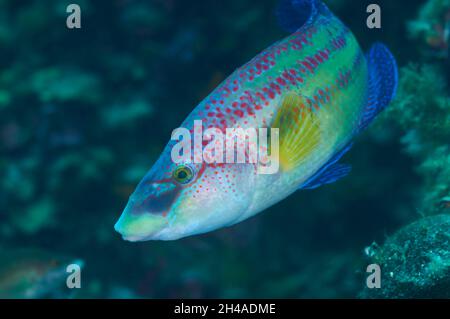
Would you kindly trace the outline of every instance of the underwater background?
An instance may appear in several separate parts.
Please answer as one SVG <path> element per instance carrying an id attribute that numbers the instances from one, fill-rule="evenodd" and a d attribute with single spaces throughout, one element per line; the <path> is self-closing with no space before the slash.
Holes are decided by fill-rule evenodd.
<path id="1" fill-rule="evenodd" d="M 382 7 L 382 30 L 368 29 L 366 7 L 374 1 L 332 0 L 323 1 L 353 32 L 365 51 L 376 41 L 383 41 L 396 57 L 400 71 L 399 89 L 395 101 L 356 142 L 345 161 L 353 166 L 352 173 L 342 181 L 316 190 L 299 192 L 249 220 L 228 228 L 176 241 L 131 243 L 122 240 L 113 227 L 134 188 L 160 154 L 172 132 L 198 103 L 228 75 L 271 44 L 287 35 L 277 25 L 275 16 L 276 0 L 240 0 L 216 1 L 148 0 L 76 1 L 82 12 L 82 29 L 66 28 L 66 6 L 75 1 L 0 0 L 0 298 L 403 298 L 450 298 L 450 0 L 417 0 L 375 1 Z M 66 265 L 71 263 L 82 265 L 81 289 L 67 289 L 66 284 Z M 378 263 L 382 270 L 382 289 L 366 289 L 367 264 Z"/>

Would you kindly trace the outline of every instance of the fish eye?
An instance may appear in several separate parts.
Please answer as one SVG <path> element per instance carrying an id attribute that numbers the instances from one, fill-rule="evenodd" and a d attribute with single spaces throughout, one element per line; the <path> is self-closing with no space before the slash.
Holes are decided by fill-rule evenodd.
<path id="1" fill-rule="evenodd" d="M 175 180 L 176 181 L 181 184 L 186 184 L 192 181 L 194 177 L 194 170 L 190 166 L 184 165 L 180 165 L 174 170 L 173 175 L 172 175 Z"/>

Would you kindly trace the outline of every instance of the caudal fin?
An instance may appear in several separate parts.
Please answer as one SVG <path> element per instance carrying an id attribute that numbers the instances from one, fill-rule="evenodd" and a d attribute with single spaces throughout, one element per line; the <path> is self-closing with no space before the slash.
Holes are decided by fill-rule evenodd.
<path id="1" fill-rule="evenodd" d="M 358 131 L 365 129 L 374 119 L 378 114 L 386 108 L 393 99 L 396 93 L 398 81 L 398 74 L 397 65 L 395 59 L 387 47 L 380 43 L 375 43 L 369 51 L 366 56 L 369 72 L 369 92 L 368 101 L 360 120 L 358 128 Z"/>

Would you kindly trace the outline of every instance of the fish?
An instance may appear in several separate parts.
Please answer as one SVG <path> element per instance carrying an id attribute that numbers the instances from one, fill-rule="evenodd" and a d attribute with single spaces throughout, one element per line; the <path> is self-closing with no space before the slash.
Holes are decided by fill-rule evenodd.
<path id="1" fill-rule="evenodd" d="M 441 199 L 440 206 L 445 209 L 446 209 L 450 208 L 450 196 L 446 196 Z"/>
<path id="2" fill-rule="evenodd" d="M 280 165 L 275 172 L 261 175 L 259 168 L 265 164 L 261 162 L 211 162 L 195 160 L 175 161 L 172 152 L 181 139 L 171 139 L 153 165 L 136 187 L 114 227 L 126 241 L 173 240 L 209 232 L 236 224 L 261 212 L 299 190 L 314 189 L 337 181 L 349 174 L 351 167 L 340 160 L 350 149 L 356 136 L 361 133 L 394 98 L 397 89 L 398 73 L 395 58 L 383 43 L 375 43 L 365 54 L 350 30 L 319 0 L 285 0 L 279 2 L 277 14 L 280 25 L 290 34 L 263 51 L 246 64 L 236 70 L 195 107 L 181 125 L 195 135 L 195 124 L 201 122 L 200 129 L 216 128 L 222 131 L 229 128 L 268 128 L 278 130 L 278 145 L 267 147 L 267 154 L 278 149 L 278 156 L 274 160 Z M 213 143 L 214 139 L 202 142 L 203 150 Z"/>
<path id="3" fill-rule="evenodd" d="M 23 248 L 7 249 L 0 246 L 0 298 L 13 299 L 65 298 L 72 298 L 76 294 L 75 290 L 68 289 L 66 285 L 66 280 L 70 273 L 67 272 L 67 266 L 71 264 L 77 264 L 82 268 L 84 264 L 84 260 L 57 255 L 53 253 L 32 248 Z"/>

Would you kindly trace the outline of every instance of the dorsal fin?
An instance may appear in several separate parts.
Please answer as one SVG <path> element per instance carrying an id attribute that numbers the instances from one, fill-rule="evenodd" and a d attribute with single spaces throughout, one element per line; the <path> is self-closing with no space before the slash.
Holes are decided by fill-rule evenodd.
<path id="1" fill-rule="evenodd" d="M 289 93 L 284 97 L 272 123 L 271 127 L 279 129 L 280 137 L 279 153 L 281 170 L 290 170 L 303 163 L 307 156 L 319 146 L 320 136 L 319 120 L 316 115 L 309 107 L 306 100 L 300 95 L 293 93 Z"/>
<path id="2" fill-rule="evenodd" d="M 318 13 L 328 13 L 328 10 L 321 0 L 280 0 L 276 13 L 278 22 L 281 27 L 288 32 L 294 32 L 314 20 Z"/>

